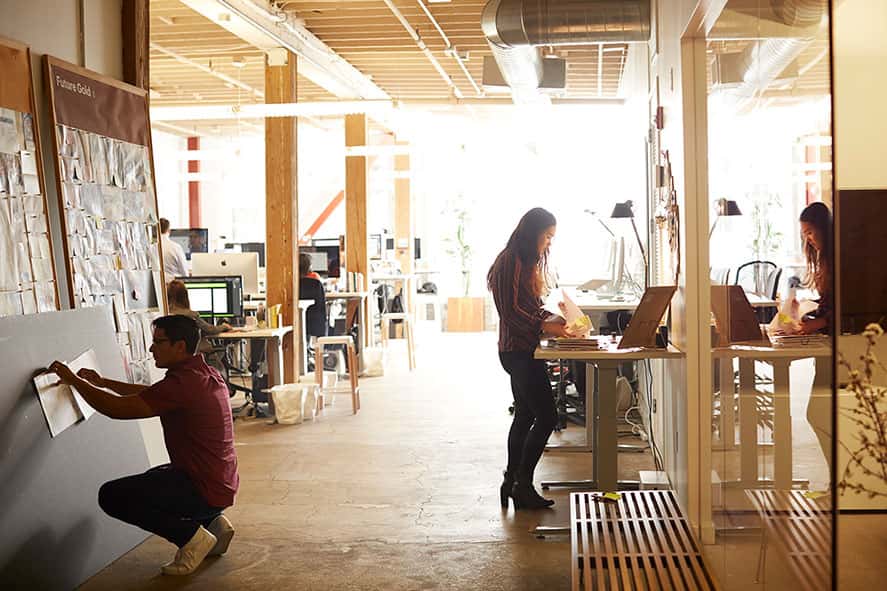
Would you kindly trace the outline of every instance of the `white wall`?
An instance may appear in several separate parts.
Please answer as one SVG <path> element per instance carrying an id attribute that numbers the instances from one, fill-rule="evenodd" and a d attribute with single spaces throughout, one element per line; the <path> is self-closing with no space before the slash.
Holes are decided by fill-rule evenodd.
<path id="1" fill-rule="evenodd" d="M 118 79 L 122 78 L 121 0 L 90 0 L 85 3 L 83 32 L 78 28 L 78 0 L 0 0 L 0 36 L 30 45 L 32 56 L 33 81 L 38 112 L 38 121 L 43 158 L 50 228 L 53 244 L 53 255 L 60 294 L 60 302 L 63 308 L 68 306 L 68 283 L 63 261 L 65 256 L 62 246 L 52 142 L 48 103 L 43 91 L 43 55 L 47 54 L 77 64 Z M 81 33 L 85 52 L 81 56 L 80 43 Z"/>
<path id="2" fill-rule="evenodd" d="M 153 129 L 152 134 L 152 143 L 155 171 L 155 181 L 157 196 L 159 217 L 170 219 L 172 228 L 181 228 L 188 227 L 189 218 L 187 184 L 184 178 L 187 167 L 186 161 L 182 159 L 181 154 L 187 147 L 185 138 Z"/>

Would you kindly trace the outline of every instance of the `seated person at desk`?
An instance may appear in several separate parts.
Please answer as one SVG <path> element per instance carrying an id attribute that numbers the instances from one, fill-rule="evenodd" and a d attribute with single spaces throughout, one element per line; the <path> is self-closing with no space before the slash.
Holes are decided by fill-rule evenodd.
<path id="1" fill-rule="evenodd" d="M 301 278 L 309 278 L 321 281 L 320 275 L 311 270 L 311 256 L 307 253 L 299 253 L 299 270 Z"/>
<path id="2" fill-rule="evenodd" d="M 185 283 L 179 280 L 172 280 L 167 287 L 167 295 L 170 315 L 176 315 L 187 316 L 195 321 L 203 337 L 210 337 L 231 330 L 231 325 L 224 322 L 218 325 L 214 325 L 202 319 L 197 312 L 191 310 L 189 298 Z M 212 351 L 212 347 L 205 338 L 202 338 L 200 343 L 199 352 L 206 354 Z"/>
<path id="3" fill-rule="evenodd" d="M 173 560 L 161 568 L 165 575 L 186 575 L 194 572 L 206 556 L 225 554 L 235 531 L 222 512 L 233 504 L 239 483 L 232 417 L 226 384 L 216 370 L 208 366 L 197 350 L 201 334 L 195 321 L 187 317 L 174 315 L 157 318 L 153 323 L 153 343 L 150 349 L 158 368 L 168 369 L 165 378 L 151 386 L 120 382 L 101 377 L 95 370 L 83 369 L 76 375 L 63 363 L 55 361 L 49 368 L 63 383 L 74 387 L 93 408 L 110 418 L 125 419 L 160 418 L 170 463 L 153 468 L 144 473 L 112 480 L 102 485 L 98 495 L 99 506 L 109 515 L 165 538 L 179 548 Z"/>
<path id="4" fill-rule="evenodd" d="M 500 363 L 509 375 L 514 399 L 514 416 L 507 442 L 507 465 L 500 491 L 502 508 L 507 507 L 510 496 L 516 509 L 537 509 L 552 506 L 554 502 L 544 498 L 534 489 L 533 480 L 534 471 L 557 420 L 557 412 L 545 362 L 533 357 L 542 335 L 570 336 L 562 318 L 551 315 L 543 309 L 542 295 L 545 285 L 549 247 L 556 230 L 555 216 L 541 208 L 534 208 L 525 214 L 488 272 L 487 285 L 493 296 L 500 319 L 498 348 Z"/>

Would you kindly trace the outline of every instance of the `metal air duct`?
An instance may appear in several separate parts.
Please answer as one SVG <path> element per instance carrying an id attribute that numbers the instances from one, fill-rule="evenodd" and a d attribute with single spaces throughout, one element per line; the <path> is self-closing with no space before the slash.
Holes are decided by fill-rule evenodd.
<path id="1" fill-rule="evenodd" d="M 647 42 L 650 35 L 650 0 L 490 0 L 483 9 L 481 25 L 501 74 L 511 88 L 515 102 L 538 102 L 540 87 L 553 85 L 545 83 L 544 60 L 537 46 L 561 46 L 605 43 Z"/>

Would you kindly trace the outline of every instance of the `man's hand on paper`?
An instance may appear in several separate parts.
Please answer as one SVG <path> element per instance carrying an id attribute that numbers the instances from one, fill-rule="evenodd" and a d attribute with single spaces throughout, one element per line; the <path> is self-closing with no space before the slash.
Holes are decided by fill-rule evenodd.
<path id="1" fill-rule="evenodd" d="M 59 361 L 54 361 L 48 368 L 49 371 L 57 375 L 62 383 L 70 386 L 77 382 L 77 377 L 70 369 L 67 365 Z"/>
<path id="2" fill-rule="evenodd" d="M 104 380 L 97 371 L 92 369 L 84 368 L 77 372 L 77 376 L 96 386 L 100 387 L 104 387 Z"/>

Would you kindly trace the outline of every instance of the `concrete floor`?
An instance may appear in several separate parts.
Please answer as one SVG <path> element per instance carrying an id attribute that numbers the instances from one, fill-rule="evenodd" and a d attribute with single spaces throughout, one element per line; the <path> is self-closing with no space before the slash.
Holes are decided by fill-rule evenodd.
<path id="1" fill-rule="evenodd" d="M 511 396 L 506 375 L 498 364 L 494 334 L 448 334 L 420 336 L 416 371 L 408 373 L 402 341 L 393 343 L 385 377 L 361 379 L 362 410 L 352 417 L 349 394 L 339 396 L 317 421 L 294 426 L 268 425 L 258 419 L 235 422 L 241 484 L 235 507 L 226 512 L 236 527 L 236 535 L 227 555 L 207 561 L 196 574 L 186 578 L 162 577 L 157 569 L 173 555 L 175 547 L 153 536 L 82 585 L 83 590 L 156 589 L 274 589 L 281 585 L 296 585 L 303 590 L 517 590 L 568 589 L 570 584 L 569 537 L 538 540 L 527 532 L 538 524 L 565 524 L 569 513 L 565 491 L 549 491 L 557 503 L 554 510 L 514 513 L 499 508 L 498 489 L 504 464 Z M 536 479 L 588 478 L 591 466 L 590 454 L 545 454 Z M 647 454 L 620 454 L 620 478 L 637 478 L 637 469 L 652 469 L 652 458 Z M 585 430 L 573 425 L 551 441 L 582 438 Z"/>
<path id="2" fill-rule="evenodd" d="M 362 411 L 352 417 L 349 395 L 341 395 L 319 420 L 294 426 L 267 425 L 261 419 L 235 422 L 241 486 L 236 505 L 227 512 L 238 530 L 227 556 L 208 560 L 195 575 L 183 578 L 161 577 L 158 566 L 172 558 L 173 546 L 153 536 L 82 585 L 84 590 L 157 589 L 273 589 L 282 584 L 305 590 L 542 590 L 570 588 L 568 536 L 537 540 L 527 532 L 537 524 L 558 525 L 567 521 L 566 491 L 546 492 L 558 502 L 554 510 L 515 513 L 498 508 L 498 487 L 505 461 L 505 439 L 511 419 L 506 410 L 511 400 L 507 379 L 496 358 L 495 334 L 418 334 L 417 370 L 408 373 L 403 342 L 393 341 L 385 377 L 361 379 Z M 887 515 L 843 515 L 840 519 L 840 590 L 876 589 L 887 573 L 883 557 L 887 551 Z M 754 534 L 720 539 L 705 551 L 725 590 L 794 589 L 777 553 L 770 553 L 765 584 L 753 582 L 761 538 Z M 545 454 L 537 472 L 537 480 L 585 478 L 591 473 L 591 454 Z M 638 469 L 653 469 L 650 454 L 620 454 L 620 478 L 636 479 Z M 821 457 L 812 453 L 806 461 L 803 448 L 816 444 L 800 425 L 796 458 L 808 474 Z M 551 442 L 581 440 L 585 430 L 573 424 Z"/>

